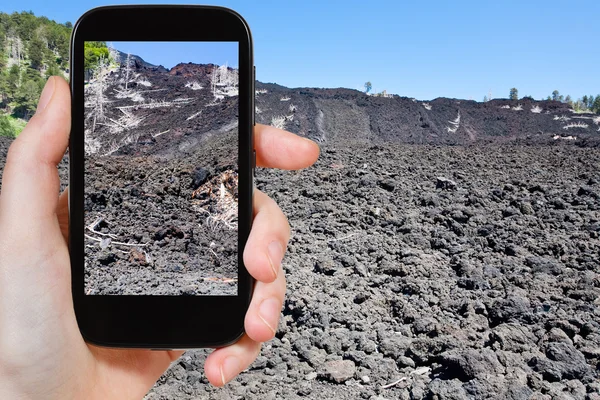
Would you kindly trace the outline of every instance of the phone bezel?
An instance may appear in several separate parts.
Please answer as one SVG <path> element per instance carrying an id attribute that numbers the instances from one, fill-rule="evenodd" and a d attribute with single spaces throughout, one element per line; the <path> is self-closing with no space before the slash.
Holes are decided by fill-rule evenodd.
<path id="1" fill-rule="evenodd" d="M 251 33 L 247 23 L 239 14 L 227 8 L 207 6 L 138 5 L 134 6 L 111 6 L 92 9 L 79 19 L 73 29 L 70 54 L 71 58 L 70 78 L 72 99 L 72 123 L 69 147 L 69 238 L 74 308 L 80 330 L 86 341 L 100 346 L 162 349 L 216 347 L 233 343 L 243 335 L 245 315 L 250 302 L 254 282 L 243 264 L 243 251 L 252 223 L 254 94 L 253 58 Z M 239 125 L 238 272 L 238 296 L 150 296 L 84 295 L 84 149 L 83 145 L 84 93 L 83 44 L 86 41 L 235 41 L 239 43 Z"/>

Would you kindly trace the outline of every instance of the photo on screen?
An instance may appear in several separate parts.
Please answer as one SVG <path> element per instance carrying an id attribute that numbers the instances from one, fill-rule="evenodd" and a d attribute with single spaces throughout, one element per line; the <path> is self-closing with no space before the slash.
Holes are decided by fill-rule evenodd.
<path id="1" fill-rule="evenodd" d="M 85 243 L 84 290 L 87 295 L 201 295 L 236 295 L 238 284 L 238 80 L 238 42 L 85 42 L 85 121 L 84 126 L 85 144 L 84 205 Z"/>

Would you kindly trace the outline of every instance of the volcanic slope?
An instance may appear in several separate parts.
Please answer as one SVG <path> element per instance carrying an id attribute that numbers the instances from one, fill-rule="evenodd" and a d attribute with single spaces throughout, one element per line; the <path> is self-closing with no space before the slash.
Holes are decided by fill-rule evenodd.
<path id="1" fill-rule="evenodd" d="M 169 70 L 136 62 L 116 68 L 108 67 L 96 75 L 86 86 L 85 147 L 86 151 L 85 186 L 86 263 L 85 288 L 87 294 L 216 295 L 236 294 L 237 290 L 237 120 L 238 115 L 237 70 L 211 65 L 180 64 Z"/>
<path id="2" fill-rule="evenodd" d="M 575 114 L 565 103 L 553 101 L 536 101 L 526 98 L 518 100 L 497 99 L 483 103 L 467 100 L 440 98 L 429 101 L 421 101 L 411 98 L 396 96 L 384 97 L 370 96 L 356 90 L 344 89 L 287 88 L 273 84 L 257 83 L 256 108 L 256 122 L 281 126 L 291 131 L 323 143 L 338 143 L 350 140 L 377 143 L 443 144 L 500 143 L 548 144 L 556 141 L 567 140 L 576 142 L 579 146 L 597 146 L 600 142 L 600 117 L 590 113 Z"/>

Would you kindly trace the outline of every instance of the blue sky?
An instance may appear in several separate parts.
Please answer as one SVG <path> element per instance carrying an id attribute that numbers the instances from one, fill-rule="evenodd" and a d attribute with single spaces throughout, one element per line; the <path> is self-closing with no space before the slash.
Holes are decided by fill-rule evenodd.
<path id="1" fill-rule="evenodd" d="M 366 81 L 372 81 L 373 89 L 425 100 L 437 97 L 449 97 L 480 100 L 491 91 L 493 98 L 507 97 L 511 87 L 517 87 L 521 96 L 545 97 L 556 89 L 575 98 L 588 94 L 600 94 L 600 53 L 598 49 L 600 0 L 580 0 L 575 3 L 562 0 L 492 1 L 389 1 L 291 0 L 279 2 L 230 0 L 211 3 L 235 9 L 247 19 L 253 32 L 258 80 L 265 82 L 274 82 L 290 87 L 338 87 L 361 88 Z M 9 12 L 27 10 L 60 22 L 75 21 L 87 9 L 107 3 L 97 0 L 18 0 L 3 0 L 0 11 Z M 109 3 L 152 3 L 152 0 L 111 0 Z M 186 0 L 178 0 L 174 3 L 194 3 Z"/>
<path id="2" fill-rule="evenodd" d="M 222 65 L 226 64 L 231 67 L 238 67 L 238 42 L 108 42 L 109 45 L 122 52 L 134 54 L 140 57 L 151 64 L 160 65 L 170 69 L 179 63 L 183 63 L 191 62 L 201 64 L 213 64 Z"/>

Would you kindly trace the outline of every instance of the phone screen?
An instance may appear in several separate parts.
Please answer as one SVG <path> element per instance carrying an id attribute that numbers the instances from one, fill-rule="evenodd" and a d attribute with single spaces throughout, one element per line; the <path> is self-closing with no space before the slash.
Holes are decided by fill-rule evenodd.
<path id="1" fill-rule="evenodd" d="M 238 294 L 238 68 L 239 42 L 86 42 L 84 50 L 85 62 L 84 92 L 85 106 L 84 213 L 85 235 L 84 289 L 86 295 L 128 295 L 201 296 Z"/>

